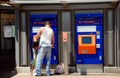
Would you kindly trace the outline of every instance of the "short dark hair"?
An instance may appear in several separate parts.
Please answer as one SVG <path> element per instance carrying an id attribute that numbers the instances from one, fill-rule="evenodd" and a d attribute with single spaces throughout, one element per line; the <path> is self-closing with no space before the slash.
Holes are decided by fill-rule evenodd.
<path id="1" fill-rule="evenodd" d="M 50 22 L 48 21 L 46 21 L 45 24 L 50 25 Z"/>

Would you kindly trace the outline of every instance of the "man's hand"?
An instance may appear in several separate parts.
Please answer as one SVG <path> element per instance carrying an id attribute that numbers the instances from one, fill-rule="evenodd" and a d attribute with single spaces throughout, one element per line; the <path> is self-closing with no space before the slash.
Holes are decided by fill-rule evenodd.
<path id="1" fill-rule="evenodd" d="M 33 42 L 37 42 L 38 40 L 38 36 L 34 35 L 36 36 L 33 36 Z"/>
<path id="2" fill-rule="evenodd" d="M 52 48 L 54 48 L 54 44 L 52 44 Z"/>

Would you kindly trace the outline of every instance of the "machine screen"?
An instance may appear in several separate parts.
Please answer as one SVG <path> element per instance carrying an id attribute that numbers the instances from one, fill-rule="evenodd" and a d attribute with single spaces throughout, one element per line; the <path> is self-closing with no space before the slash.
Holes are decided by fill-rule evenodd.
<path id="1" fill-rule="evenodd" d="M 82 37 L 82 44 L 91 44 L 92 42 L 92 41 L 91 37 Z"/>

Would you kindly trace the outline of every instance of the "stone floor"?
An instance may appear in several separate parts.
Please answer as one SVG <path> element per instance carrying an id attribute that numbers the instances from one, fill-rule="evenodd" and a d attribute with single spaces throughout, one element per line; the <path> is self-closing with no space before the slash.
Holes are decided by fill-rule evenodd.
<path id="1" fill-rule="evenodd" d="M 52 74 L 51 76 L 47 76 L 43 74 L 42 76 L 36 77 L 32 75 L 29 73 L 20 73 L 16 74 L 18 73 L 15 74 L 15 71 L 11 72 L 12 73 L 5 72 L 0 75 L 0 78 L 120 78 L 120 74 L 118 73 L 98 73 L 100 74 L 96 73 L 92 73 L 91 75 L 91 73 L 83 75 L 78 73 L 75 73 L 64 75 L 65 74 L 61 75 L 56 75 Z"/>

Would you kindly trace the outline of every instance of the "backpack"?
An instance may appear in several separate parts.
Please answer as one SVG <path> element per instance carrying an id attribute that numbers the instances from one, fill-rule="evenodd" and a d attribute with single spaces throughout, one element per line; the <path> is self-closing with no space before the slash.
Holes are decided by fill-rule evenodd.
<path id="1" fill-rule="evenodd" d="M 61 63 L 57 65 L 54 72 L 56 73 L 54 74 L 61 75 L 59 74 L 64 74 L 65 72 L 65 68 L 63 63 Z"/>

